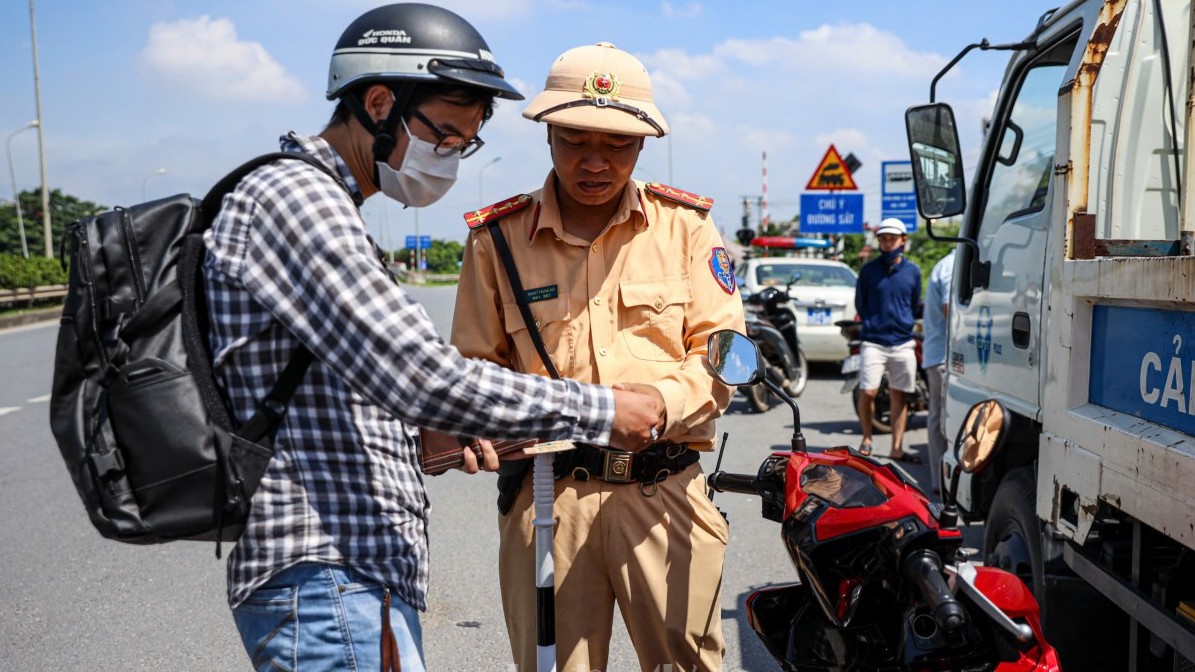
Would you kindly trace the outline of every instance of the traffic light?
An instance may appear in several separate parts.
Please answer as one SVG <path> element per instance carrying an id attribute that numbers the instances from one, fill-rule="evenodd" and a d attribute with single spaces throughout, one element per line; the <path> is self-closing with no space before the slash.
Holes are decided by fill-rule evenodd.
<path id="1" fill-rule="evenodd" d="M 755 236 L 755 231 L 748 227 L 740 229 L 736 232 L 736 236 L 741 245 L 748 248 Z"/>

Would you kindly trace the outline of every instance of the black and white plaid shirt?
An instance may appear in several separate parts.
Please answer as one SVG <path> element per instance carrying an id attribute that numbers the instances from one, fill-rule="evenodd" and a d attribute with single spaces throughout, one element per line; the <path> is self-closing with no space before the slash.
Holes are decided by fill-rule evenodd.
<path id="1" fill-rule="evenodd" d="M 392 587 L 407 603 L 425 610 L 428 566 L 426 523 L 429 508 L 417 459 L 416 428 L 422 426 L 459 434 L 511 438 L 533 436 L 608 444 L 614 406 L 612 393 L 606 388 L 517 374 L 487 362 L 466 359 L 442 340 L 423 308 L 392 281 L 383 267 L 352 198 L 331 177 L 300 161 L 278 161 L 253 171 L 228 197 L 206 238 L 205 283 L 211 321 L 210 341 L 218 376 L 237 419 L 245 421 L 275 382 L 300 341 L 317 357 L 293 399 L 275 443 L 276 453 L 253 500 L 252 515 L 228 563 L 228 600 L 234 608 L 275 573 L 303 561 L 345 564 Z M 283 136 L 283 150 L 308 152 L 334 169 L 354 191 L 358 188 L 346 165 L 323 138 Z"/>

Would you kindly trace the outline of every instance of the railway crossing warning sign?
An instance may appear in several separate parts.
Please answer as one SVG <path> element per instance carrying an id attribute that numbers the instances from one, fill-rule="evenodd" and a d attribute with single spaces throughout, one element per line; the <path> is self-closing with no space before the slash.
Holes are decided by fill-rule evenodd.
<path id="1" fill-rule="evenodd" d="M 858 190 L 849 170 L 845 167 L 843 161 L 832 143 L 823 159 L 806 186 L 806 190 Z"/>

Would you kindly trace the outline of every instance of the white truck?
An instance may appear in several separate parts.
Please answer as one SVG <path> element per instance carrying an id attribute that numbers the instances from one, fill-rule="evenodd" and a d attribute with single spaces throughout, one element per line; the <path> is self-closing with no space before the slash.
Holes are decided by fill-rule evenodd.
<path id="1" fill-rule="evenodd" d="M 1195 338 L 1195 185 L 1192 15 L 1191 0 L 1080 0 L 1044 14 L 1019 44 L 971 44 L 932 81 L 929 104 L 908 109 L 906 122 L 921 214 L 928 222 L 961 215 L 950 313 L 946 421 L 948 437 L 958 436 L 969 408 L 988 399 L 998 402 L 1008 417 L 998 449 L 983 457 L 959 460 L 962 435 L 944 460 L 945 497 L 965 518 L 985 522 L 984 560 L 1019 573 L 1040 600 L 1050 642 L 1059 647 L 1064 670 L 1160 671 L 1195 670 Z M 971 49 L 1012 52 L 968 190 L 952 109 L 934 101 L 936 84 Z"/>

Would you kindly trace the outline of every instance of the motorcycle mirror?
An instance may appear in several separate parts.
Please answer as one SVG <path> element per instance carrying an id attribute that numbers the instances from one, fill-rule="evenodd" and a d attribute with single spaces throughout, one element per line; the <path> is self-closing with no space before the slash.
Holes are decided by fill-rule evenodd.
<path id="1" fill-rule="evenodd" d="M 955 448 L 959 466 L 964 473 L 975 473 L 983 469 L 1003 445 L 1007 432 L 1009 416 L 999 401 L 988 399 L 973 405 L 968 412 L 955 443 Z"/>
<path id="2" fill-rule="evenodd" d="M 750 338 L 732 330 L 720 330 L 711 334 L 708 341 L 707 359 L 710 367 L 717 379 L 724 384 L 734 386 L 758 384 L 764 377 L 765 367 L 762 356 L 755 344 Z"/>
<path id="3" fill-rule="evenodd" d="M 791 442 L 793 450 L 804 452 L 806 448 L 806 441 L 801 430 L 800 411 L 795 401 L 778 385 L 765 375 L 766 370 L 763 356 L 755 342 L 748 337 L 732 330 L 720 330 L 712 333 L 707 343 L 707 362 L 716 379 L 724 384 L 735 386 L 750 385 L 762 383 L 793 410 L 794 432 Z"/>
<path id="4" fill-rule="evenodd" d="M 1010 417 L 1002 404 L 994 399 L 989 399 L 974 404 L 968 412 L 954 444 L 956 464 L 952 471 L 949 487 L 943 501 L 950 509 L 955 510 L 960 477 L 962 473 L 974 473 L 982 470 L 1003 445 L 1006 437 Z"/>

